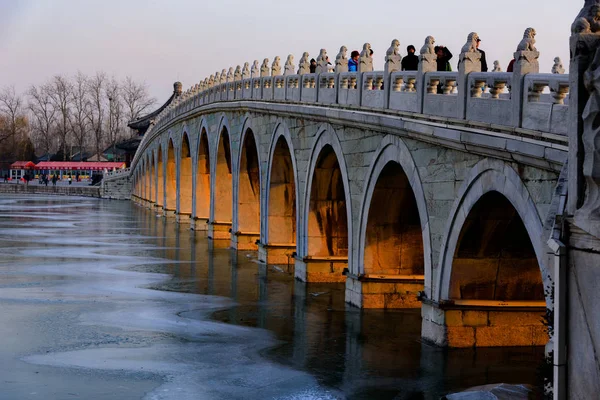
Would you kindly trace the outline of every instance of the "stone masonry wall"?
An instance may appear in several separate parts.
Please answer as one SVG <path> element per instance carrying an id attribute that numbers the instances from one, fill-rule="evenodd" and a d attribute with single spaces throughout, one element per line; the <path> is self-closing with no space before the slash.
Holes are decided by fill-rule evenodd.
<path id="1" fill-rule="evenodd" d="M 431 138 L 435 130 L 427 125 L 417 126 L 413 123 L 397 123 L 395 127 L 385 126 L 367 117 L 344 123 L 322 115 L 312 118 L 298 118 L 285 113 L 258 113 L 241 109 L 224 112 L 209 112 L 195 116 L 171 126 L 146 148 L 138 164 L 138 168 L 145 168 L 152 158 L 156 159 L 160 147 L 162 159 L 166 161 L 169 138 L 174 142 L 178 181 L 181 186 L 179 174 L 180 152 L 183 133 L 189 134 L 194 182 L 196 178 L 199 136 L 202 129 L 206 129 L 209 138 L 211 174 L 214 179 L 218 141 L 224 127 L 230 135 L 233 176 L 233 232 L 237 231 L 237 185 L 241 138 L 248 128 L 255 134 L 260 165 L 261 189 L 261 239 L 265 238 L 265 217 L 268 213 L 266 202 L 270 148 L 279 136 L 284 136 L 293 152 L 297 190 L 297 253 L 302 257 L 306 251 L 305 228 L 305 208 L 308 173 L 318 157 L 314 147 L 329 144 L 334 148 L 345 179 L 350 235 L 350 272 L 361 273 L 362 263 L 359 258 L 361 242 L 359 228 L 368 214 L 369 205 L 363 205 L 365 189 L 377 176 L 370 177 L 369 174 L 378 155 L 387 144 L 408 150 L 408 163 L 414 164 L 414 172 L 408 175 L 410 180 L 421 187 L 424 200 L 417 198 L 425 212 L 423 228 L 429 237 L 430 247 L 425 249 L 426 265 L 430 265 L 430 270 L 426 272 L 426 294 L 429 298 L 436 290 L 437 266 L 451 211 L 459 199 L 460 190 L 475 165 L 489 157 L 501 168 L 511 168 L 521 181 L 519 185 L 526 191 L 535 205 L 537 216 L 528 216 L 534 220 L 544 221 L 549 210 L 558 177 L 557 168 L 532 158 L 530 162 L 510 161 L 511 155 L 525 149 L 506 151 L 506 144 L 495 137 L 486 142 L 485 135 L 468 137 L 475 143 L 467 146 L 459 141 Z M 461 138 L 460 127 L 455 130 L 447 128 L 441 133 L 448 138 Z M 115 183 L 114 187 L 104 189 L 104 194 L 113 197 L 122 192 Z M 211 219 L 214 212 L 214 183 L 211 178 Z M 566 153 L 557 154 L 553 157 L 565 157 Z M 123 188 L 129 184 L 122 182 Z"/>

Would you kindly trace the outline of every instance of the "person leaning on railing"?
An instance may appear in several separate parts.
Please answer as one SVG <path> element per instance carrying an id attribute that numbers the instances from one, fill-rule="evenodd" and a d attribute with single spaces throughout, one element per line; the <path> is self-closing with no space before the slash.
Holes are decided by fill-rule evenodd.
<path id="1" fill-rule="evenodd" d="M 453 71 L 449 61 L 451 60 L 453 56 L 451 52 L 444 46 L 435 46 L 434 50 L 437 56 L 437 71 Z"/>
<path id="2" fill-rule="evenodd" d="M 419 63 L 418 56 L 415 55 L 416 48 L 412 45 L 408 45 L 410 46 L 407 46 L 407 56 L 402 59 L 401 64 L 401 69 L 404 71 L 414 71 L 418 70 L 418 61 Z"/>
<path id="3" fill-rule="evenodd" d="M 351 57 L 348 61 L 348 71 L 351 72 L 357 72 L 358 70 L 358 65 L 360 53 L 356 50 L 355 50 L 351 52 Z"/>

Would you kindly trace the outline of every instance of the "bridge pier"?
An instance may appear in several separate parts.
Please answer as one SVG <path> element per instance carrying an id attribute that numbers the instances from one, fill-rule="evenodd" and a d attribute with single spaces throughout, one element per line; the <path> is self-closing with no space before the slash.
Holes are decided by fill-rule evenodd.
<path id="1" fill-rule="evenodd" d="M 344 270 L 348 268 L 348 258 L 345 256 L 311 256 L 301 257 L 295 256 L 295 278 L 305 282 L 338 283 L 346 282 L 346 278 L 343 274 Z"/>
<path id="2" fill-rule="evenodd" d="M 358 276 L 348 274 L 346 281 L 346 302 L 359 308 L 372 309 L 397 309 L 420 308 L 421 303 L 418 297 L 424 286 L 424 276 L 420 275 L 407 276 L 397 275 L 385 275 L 365 274 Z"/>
<path id="3" fill-rule="evenodd" d="M 258 260 L 268 265 L 288 265 L 293 264 L 292 259 L 296 249 L 296 244 L 268 244 L 258 243 L 257 247 L 258 249 Z"/>
<path id="4" fill-rule="evenodd" d="M 177 214 L 176 215 L 176 222 L 180 224 L 191 225 L 192 218 L 191 217 L 191 213 L 188 213 L 182 212 Z"/>
<path id="5" fill-rule="evenodd" d="M 231 222 L 217 221 L 208 221 L 208 238 L 211 239 L 215 248 L 226 248 L 230 247 L 231 239 L 231 228 L 232 224 Z"/>
<path id="6" fill-rule="evenodd" d="M 163 215 L 163 216 L 170 219 L 177 218 L 176 210 L 174 209 L 164 208 L 162 209 Z"/>
<path id="7" fill-rule="evenodd" d="M 204 231 L 204 232 L 208 231 L 208 218 L 198 217 L 193 217 L 195 218 L 190 218 L 190 226 L 192 230 L 197 231 Z"/>
<path id="8" fill-rule="evenodd" d="M 231 248 L 242 251 L 257 251 L 258 249 L 257 241 L 260 237 L 260 232 L 231 232 Z"/>
<path id="9" fill-rule="evenodd" d="M 455 348 L 486 347 L 537 346 L 545 346 L 548 341 L 548 331 L 543 319 L 546 309 L 545 301 L 513 301 L 457 300 L 440 303 L 424 301 L 422 307 L 422 338 L 437 345 Z"/>

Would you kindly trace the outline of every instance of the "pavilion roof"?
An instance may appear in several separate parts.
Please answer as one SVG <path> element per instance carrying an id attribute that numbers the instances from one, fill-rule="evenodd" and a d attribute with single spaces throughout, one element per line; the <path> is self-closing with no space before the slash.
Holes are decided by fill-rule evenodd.
<path id="1" fill-rule="evenodd" d="M 125 168 L 125 162 L 84 162 L 62 161 L 45 161 L 39 163 L 35 165 L 35 169 L 42 170 L 102 170 L 106 169 L 109 170 Z"/>
<path id="2" fill-rule="evenodd" d="M 37 166 L 31 161 L 17 161 L 13 163 L 12 163 L 10 167 L 10 169 L 33 169 Z"/>

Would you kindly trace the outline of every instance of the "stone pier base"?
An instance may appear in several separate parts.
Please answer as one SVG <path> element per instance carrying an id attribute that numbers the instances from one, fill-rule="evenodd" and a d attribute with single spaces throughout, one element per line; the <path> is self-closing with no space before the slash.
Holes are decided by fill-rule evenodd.
<path id="1" fill-rule="evenodd" d="M 258 249 L 257 241 L 260 237 L 260 232 L 239 232 L 239 231 L 231 234 L 231 248 L 241 251 L 257 251 Z"/>
<path id="2" fill-rule="evenodd" d="M 176 210 L 174 209 L 163 208 L 163 216 L 167 218 L 175 218 L 177 217 Z"/>
<path id="3" fill-rule="evenodd" d="M 208 218 L 205 218 L 197 217 L 195 218 L 191 218 L 190 221 L 190 226 L 192 230 L 196 231 L 200 231 L 204 232 L 208 231 Z"/>
<path id="4" fill-rule="evenodd" d="M 264 244 L 260 243 L 257 245 L 258 249 L 258 259 L 259 261 L 269 265 L 285 265 L 294 264 L 293 254 L 295 253 L 296 249 L 296 244 Z"/>
<path id="5" fill-rule="evenodd" d="M 191 225 L 191 214 L 189 213 L 180 213 L 176 215 L 176 222 L 183 225 Z"/>
<path id="6" fill-rule="evenodd" d="M 387 276 L 363 275 L 361 276 L 348 276 L 346 282 L 346 302 L 358 307 L 363 308 L 384 309 L 382 308 L 394 309 L 421 308 L 421 303 L 418 298 L 419 292 L 423 290 L 424 286 L 424 276 Z"/>
<path id="7" fill-rule="evenodd" d="M 229 248 L 231 243 L 231 222 L 224 222 L 212 221 L 208 223 L 208 238 L 214 242 L 212 244 L 214 248 Z"/>
<path id="8" fill-rule="evenodd" d="M 324 257 L 320 258 L 314 257 L 305 257 L 303 258 L 295 257 L 295 278 L 305 282 L 322 282 L 326 283 L 342 282 L 342 283 L 346 281 L 346 276 L 343 275 L 344 271 L 348 266 L 348 261 L 347 257 Z"/>
<path id="9" fill-rule="evenodd" d="M 546 326 L 542 321 L 545 311 L 545 303 L 530 301 L 504 303 L 496 301 L 470 300 L 457 301 L 453 304 L 449 303 L 441 305 L 426 301 L 422 305 L 422 339 L 443 346 L 454 348 L 490 347 L 545 346 L 549 339 Z"/>

